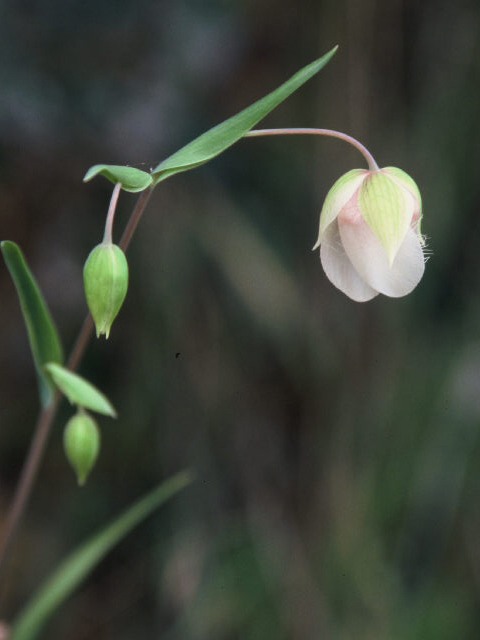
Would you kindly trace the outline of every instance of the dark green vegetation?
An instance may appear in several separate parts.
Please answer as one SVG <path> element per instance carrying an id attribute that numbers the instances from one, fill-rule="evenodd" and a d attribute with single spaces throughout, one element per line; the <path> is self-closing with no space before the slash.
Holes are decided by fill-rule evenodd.
<path id="1" fill-rule="evenodd" d="M 108 340 L 92 343 L 80 372 L 105 392 L 120 413 L 117 421 L 99 418 L 103 450 L 85 487 L 79 491 L 62 449 L 62 427 L 72 412 L 65 402 L 15 548 L 3 608 L 12 615 L 67 552 L 163 478 L 184 467 L 196 469 L 197 483 L 121 544 L 49 623 L 48 639 L 277 640 L 345 639 L 442 640 L 479 638 L 480 442 L 480 261 L 478 249 L 480 138 L 480 10 L 475 2 L 286 2 L 43 2 L 33 6 L 11 0 L 1 6 L 0 236 L 18 242 L 44 293 L 68 349 L 83 319 L 82 265 L 92 247 L 101 241 L 111 188 L 105 179 L 81 183 L 86 169 L 95 163 L 128 164 L 147 171 L 199 134 L 260 97 L 338 42 L 341 48 L 326 68 L 263 122 L 265 126 L 316 126 L 344 130 L 366 144 L 381 166 L 398 165 L 417 181 L 424 201 L 424 230 L 433 254 L 419 287 L 404 300 L 380 298 L 360 306 L 330 286 L 311 247 L 316 239 L 319 213 L 326 191 L 343 172 L 365 164 L 360 154 L 337 140 L 305 138 L 244 140 L 208 165 L 160 183 L 128 253 L 131 280 L 128 295 Z M 5 266 L 0 271 L 0 524 L 18 475 L 37 411 L 35 375 L 17 299 Z M 136 198 L 122 193 L 115 223 L 115 241 Z"/>

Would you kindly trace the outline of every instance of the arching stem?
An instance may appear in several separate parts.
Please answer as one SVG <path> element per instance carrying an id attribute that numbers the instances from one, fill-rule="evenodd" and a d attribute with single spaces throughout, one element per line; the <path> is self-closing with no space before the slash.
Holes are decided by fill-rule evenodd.
<path id="1" fill-rule="evenodd" d="M 115 184 L 111 198 L 106 220 L 104 236 L 103 241 L 104 244 L 112 244 L 112 233 L 113 221 L 118 200 L 122 184 L 119 182 Z"/>
<path id="2" fill-rule="evenodd" d="M 344 133 L 333 130 L 314 128 L 284 128 L 280 129 L 268 129 L 252 130 L 245 134 L 244 137 L 254 137 L 280 135 L 319 135 L 337 138 L 342 140 L 348 143 L 354 147 L 363 155 L 367 162 L 370 171 L 378 171 L 379 167 L 370 152 L 356 139 Z"/>

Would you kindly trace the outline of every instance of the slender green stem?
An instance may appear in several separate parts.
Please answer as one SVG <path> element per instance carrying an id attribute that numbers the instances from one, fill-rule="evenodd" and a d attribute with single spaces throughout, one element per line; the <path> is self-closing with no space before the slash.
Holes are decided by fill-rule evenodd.
<path id="1" fill-rule="evenodd" d="M 142 192 L 131 214 L 123 233 L 119 243 L 120 248 L 125 252 L 128 247 L 133 235 L 142 216 L 145 208 L 153 192 L 153 187 L 150 187 Z"/>
<path id="2" fill-rule="evenodd" d="M 60 394 L 56 391 L 51 403 L 40 411 L 29 448 L 11 504 L 1 531 L 0 542 L 0 578 L 4 569 L 9 549 L 17 530 L 31 493 L 59 405 Z M 77 369 L 90 339 L 92 335 L 93 325 L 91 315 L 87 314 L 73 347 L 67 362 L 67 368 L 73 371 Z M 152 194 L 152 188 L 142 192 L 138 199 L 123 233 L 120 245 L 124 251 L 128 248 L 134 232 Z M 119 190 L 116 185 L 112 198 L 114 202 L 115 190 L 118 190 L 113 207 L 114 211 Z"/>
<path id="3" fill-rule="evenodd" d="M 122 184 L 119 181 L 114 187 L 107 215 L 104 234 L 103 243 L 108 244 L 112 244 L 112 230 L 114 217 L 119 196 Z"/>
<path id="4" fill-rule="evenodd" d="M 364 157 L 368 164 L 370 171 L 378 171 L 379 168 L 374 158 L 364 145 L 354 138 L 344 133 L 333 130 L 313 128 L 287 128 L 285 129 L 270 129 L 252 130 L 245 134 L 244 137 L 254 137 L 278 135 L 319 135 L 337 138 L 342 140 L 348 143 L 357 149 Z"/>

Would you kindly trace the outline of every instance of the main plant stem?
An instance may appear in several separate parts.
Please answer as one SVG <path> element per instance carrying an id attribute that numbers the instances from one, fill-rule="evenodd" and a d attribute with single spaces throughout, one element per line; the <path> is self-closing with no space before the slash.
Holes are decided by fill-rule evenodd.
<path id="1" fill-rule="evenodd" d="M 378 171 L 379 168 L 374 158 L 364 145 L 354 138 L 344 133 L 333 130 L 314 128 L 283 128 L 281 129 L 270 129 L 252 130 L 245 134 L 244 137 L 255 137 L 281 135 L 319 135 L 337 138 L 342 140 L 348 143 L 354 147 L 363 155 L 367 162 L 370 171 Z"/>
<path id="2" fill-rule="evenodd" d="M 27 456 L 24 463 L 11 505 L 9 509 L 0 539 L 0 579 L 4 569 L 10 546 L 17 530 L 31 493 L 59 405 L 60 395 L 57 391 L 50 404 L 42 409 L 39 414 Z M 92 334 L 93 324 L 92 316 L 88 314 L 85 319 L 69 356 L 66 367 L 74 372 L 78 367 Z M 147 189 L 141 193 L 131 214 L 120 241 L 119 246 L 125 251 L 130 243 L 133 234 L 149 200 L 153 189 Z M 117 184 L 112 197 L 111 207 L 115 208 L 120 188 Z"/>
<path id="3" fill-rule="evenodd" d="M 39 468 L 58 407 L 61 395 L 56 391 L 50 404 L 42 409 L 38 417 L 28 453 L 22 469 L 20 477 L 2 532 L 0 540 L 0 578 L 4 569 L 8 551 L 28 502 Z M 242 137 L 254 137 L 280 135 L 320 135 L 332 137 L 345 141 L 357 149 L 365 158 L 371 171 L 378 171 L 378 166 L 375 160 L 366 147 L 354 138 L 344 133 L 328 129 L 308 128 L 290 128 L 286 129 L 266 129 L 249 131 Z M 76 341 L 68 359 L 67 368 L 72 371 L 77 369 L 92 334 L 93 322 L 89 313 L 85 319 Z M 142 192 L 133 210 L 120 241 L 119 245 L 125 252 L 127 248 L 152 192 L 152 188 Z M 114 214 L 120 190 L 121 184 L 117 183 L 114 189 L 107 217 L 104 241 L 111 241 L 111 232 Z"/>

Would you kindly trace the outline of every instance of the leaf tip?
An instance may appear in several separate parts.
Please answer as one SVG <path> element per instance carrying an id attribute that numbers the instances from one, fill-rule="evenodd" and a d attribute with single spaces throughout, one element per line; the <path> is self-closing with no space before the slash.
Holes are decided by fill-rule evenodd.
<path id="1" fill-rule="evenodd" d="M 54 372 L 56 367 L 56 363 L 52 362 L 49 362 L 45 364 L 44 363 L 43 367 L 47 372 L 52 373 Z"/>
<path id="2" fill-rule="evenodd" d="M 101 165 L 94 165 L 88 169 L 83 178 L 83 182 L 87 182 L 89 181 L 98 174 L 101 169 Z"/>
<path id="3" fill-rule="evenodd" d="M 4 254 L 5 251 L 13 248 L 17 246 L 14 242 L 8 240 L 4 240 L 0 242 L 0 248 L 3 254 Z"/>
<path id="4" fill-rule="evenodd" d="M 179 472 L 176 476 L 179 482 L 182 486 L 187 486 L 191 484 L 196 478 L 196 472 L 190 469 L 184 469 L 183 471 Z"/>
<path id="5" fill-rule="evenodd" d="M 326 62 L 329 62 L 336 53 L 339 48 L 339 45 L 337 44 L 331 49 L 330 49 L 324 57 L 324 60 L 326 57 Z"/>

